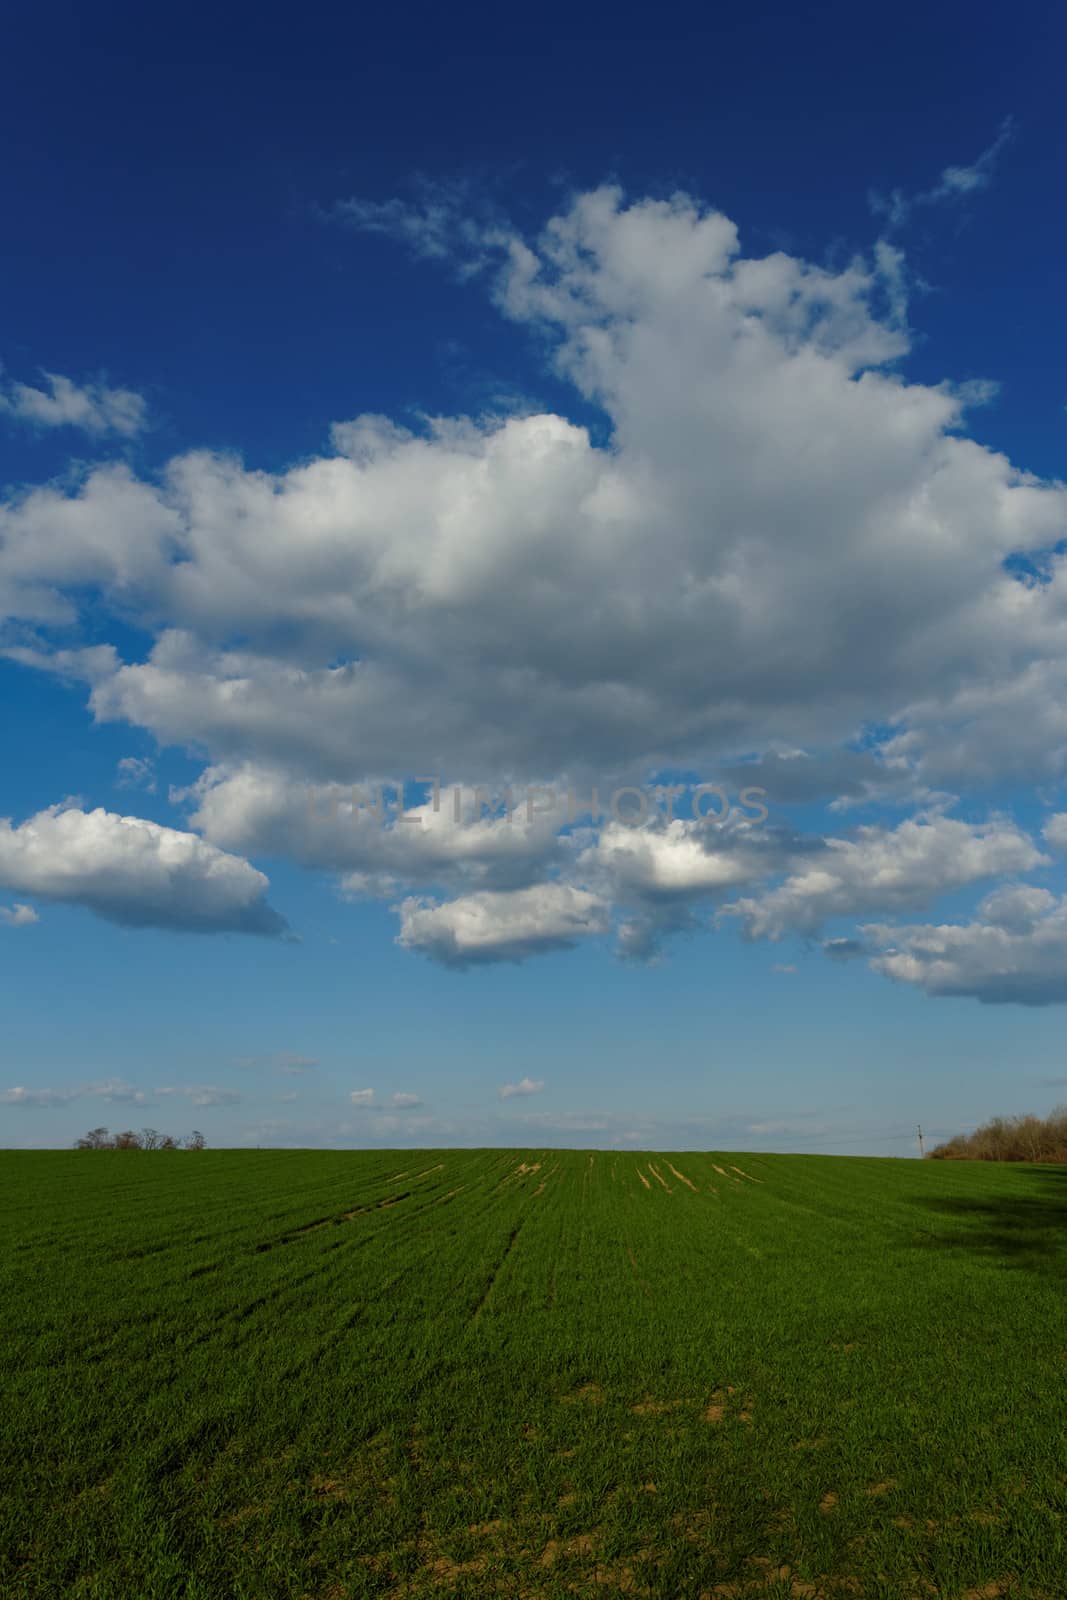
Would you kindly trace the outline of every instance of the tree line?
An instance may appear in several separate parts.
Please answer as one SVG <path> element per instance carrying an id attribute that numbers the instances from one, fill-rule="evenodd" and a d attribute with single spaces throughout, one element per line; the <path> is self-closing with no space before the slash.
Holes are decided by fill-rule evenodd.
<path id="1" fill-rule="evenodd" d="M 1033 1115 L 994 1118 L 969 1134 L 956 1136 L 939 1145 L 929 1153 L 928 1159 L 944 1159 L 1010 1161 L 1050 1164 L 1067 1164 L 1067 1106 L 1060 1106 L 1044 1118 Z"/>
<path id="2" fill-rule="evenodd" d="M 99 1127 L 92 1130 L 75 1141 L 75 1149 L 109 1150 L 120 1149 L 162 1150 L 201 1150 L 206 1147 L 205 1135 L 196 1130 L 187 1136 L 176 1138 L 169 1134 L 163 1134 L 149 1127 L 138 1131 L 128 1130 L 112 1135 L 106 1127 Z"/>

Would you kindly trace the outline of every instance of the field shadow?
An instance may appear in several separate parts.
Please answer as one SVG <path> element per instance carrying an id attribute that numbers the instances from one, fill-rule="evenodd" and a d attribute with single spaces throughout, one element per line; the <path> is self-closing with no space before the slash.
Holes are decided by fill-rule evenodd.
<path id="1" fill-rule="evenodd" d="M 918 1247 L 929 1249 L 964 1249 L 1005 1260 L 1013 1266 L 1067 1279 L 1067 1166 L 1033 1167 L 1020 1174 L 1033 1181 L 1033 1193 L 1015 1192 L 984 1198 L 915 1197 L 914 1204 L 960 1226 L 942 1228 L 916 1241 Z"/>

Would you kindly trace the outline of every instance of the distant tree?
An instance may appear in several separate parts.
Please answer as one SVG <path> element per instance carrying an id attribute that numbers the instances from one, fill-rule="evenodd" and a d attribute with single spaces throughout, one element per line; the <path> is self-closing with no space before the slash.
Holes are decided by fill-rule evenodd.
<path id="1" fill-rule="evenodd" d="M 1058 1164 L 1067 1164 L 1067 1107 L 1059 1107 L 1044 1118 L 1031 1115 L 1011 1117 L 995 1117 L 969 1134 L 956 1136 L 932 1149 L 928 1159 L 1006 1161 Z"/>
<path id="2" fill-rule="evenodd" d="M 182 1148 L 182 1141 L 169 1134 L 163 1134 L 153 1128 L 147 1128 L 138 1133 L 132 1130 L 127 1130 L 112 1136 L 106 1127 L 97 1127 L 75 1141 L 75 1149 L 115 1149 L 175 1150 Z M 204 1149 L 206 1142 L 202 1133 L 196 1131 L 184 1142 L 187 1149 Z"/>
<path id="3" fill-rule="evenodd" d="M 90 1131 L 76 1141 L 76 1148 L 83 1149 L 100 1149 L 111 1148 L 112 1143 L 107 1127 L 98 1127 Z"/>

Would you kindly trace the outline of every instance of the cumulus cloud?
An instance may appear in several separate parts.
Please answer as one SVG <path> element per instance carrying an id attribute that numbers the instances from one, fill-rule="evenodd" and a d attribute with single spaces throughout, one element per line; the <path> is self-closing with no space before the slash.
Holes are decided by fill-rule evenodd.
<path id="1" fill-rule="evenodd" d="M 379 780 L 361 787 L 311 783 L 280 770 L 246 763 L 236 767 L 209 767 L 185 797 L 196 801 L 189 823 L 217 846 L 248 854 L 279 854 L 307 866 L 331 868 L 341 872 L 344 891 L 351 894 L 394 894 L 398 885 L 435 883 L 452 886 L 521 887 L 545 871 L 565 853 L 557 832 L 562 817 L 534 810 L 528 823 L 525 803 L 515 814 L 482 815 L 483 807 L 499 799 L 486 790 L 484 801 L 462 785 L 441 788 L 423 802 L 398 810 L 396 786 Z"/>
<path id="2" fill-rule="evenodd" d="M 123 468 L 98 469 L 76 490 L 37 489 L 4 508 L 0 584 L 12 612 L 38 621 L 71 616 L 73 585 L 91 583 L 153 621 L 159 636 L 145 661 L 94 658 L 90 680 L 95 714 L 148 728 L 165 742 L 203 744 L 217 763 L 250 761 L 345 783 L 383 772 L 461 771 L 470 779 L 528 773 L 611 771 L 664 758 L 727 756 L 785 739 L 813 747 L 849 737 L 863 719 L 885 723 L 934 689 L 940 706 L 964 688 L 989 693 L 1033 659 L 1057 654 L 1062 562 L 1048 584 L 1029 590 L 1003 568 L 1006 557 L 1055 545 L 1067 514 L 1065 490 L 1036 481 L 960 434 L 969 397 L 963 390 L 905 382 L 891 366 L 907 350 L 877 262 L 856 260 L 834 273 L 785 254 L 745 258 L 732 222 L 686 197 L 629 204 L 615 188 L 581 194 L 531 243 L 511 233 L 495 247 L 494 296 L 504 315 L 547 331 L 559 371 L 608 418 L 611 446 L 594 446 L 587 429 L 557 414 L 432 421 L 418 436 L 377 424 L 334 434 L 336 452 L 272 475 L 205 451 L 172 460 L 159 483 L 139 482 Z"/>
<path id="3" fill-rule="evenodd" d="M 719 900 L 740 887 L 764 880 L 794 855 L 819 847 L 819 840 L 804 841 L 777 828 L 757 828 L 745 817 L 719 822 L 715 817 L 665 820 L 658 816 L 635 828 L 614 823 L 602 828 L 595 842 L 579 855 L 575 870 L 627 916 L 619 928 L 619 953 L 632 960 L 655 960 L 665 935 L 691 931 L 700 926 L 694 907 L 702 903 Z"/>
<path id="4" fill-rule="evenodd" d="M 533 1080 L 529 1076 L 525 1076 L 515 1083 L 502 1085 L 498 1091 L 500 1099 L 505 1100 L 515 1097 L 521 1097 L 533 1095 L 543 1092 L 545 1085 L 545 1080 Z"/>
<path id="5" fill-rule="evenodd" d="M 374 1103 L 375 1093 L 373 1087 L 351 1091 L 349 1097 L 352 1104 L 358 1106 L 369 1106 Z"/>
<path id="6" fill-rule="evenodd" d="M 1040 889 L 1006 887 L 993 893 L 979 907 L 976 919 L 964 924 L 892 926 L 872 923 L 862 930 L 867 941 L 880 949 L 869 962 L 874 969 L 892 979 L 916 986 L 933 996 L 966 996 L 988 1003 L 1014 1003 L 1034 1006 L 1067 1002 L 1067 896 L 1059 897 Z"/>
<path id="7" fill-rule="evenodd" d="M 113 433 L 130 439 L 147 426 L 147 410 L 143 397 L 129 389 L 113 388 L 101 382 L 80 385 L 59 374 L 43 372 L 44 387 L 39 387 L 0 379 L 0 414 L 42 428 L 73 427 L 97 436 Z"/>
<path id="8" fill-rule="evenodd" d="M 1027 835 L 1006 819 L 975 825 L 940 815 L 924 819 L 908 819 L 892 830 L 873 825 L 859 828 L 853 838 L 826 837 L 823 851 L 762 896 L 743 898 L 724 908 L 723 915 L 740 917 L 747 937 L 777 940 L 791 932 L 814 934 L 828 918 L 858 916 L 881 908 L 889 911 L 924 908 L 940 894 L 1007 873 L 1025 872 L 1048 862 Z"/>
<path id="9" fill-rule="evenodd" d="M 531 955 L 569 948 L 580 940 L 607 931 L 611 907 L 596 894 L 565 883 L 552 882 L 512 891 L 483 891 L 441 903 L 411 897 L 400 904 L 401 927 L 397 942 L 406 948 L 418 950 L 444 965 L 461 966 L 498 961 L 519 961 Z"/>
<path id="10" fill-rule="evenodd" d="M 32 925 L 40 921 L 39 916 L 35 909 L 24 903 L 15 902 L 12 906 L 0 906 L 0 924 L 12 927 L 19 927 Z"/>
<path id="11" fill-rule="evenodd" d="M 0 883 L 13 891 L 82 906 L 101 917 L 128 927 L 156 927 L 179 931 L 240 932 L 276 935 L 285 932 L 286 922 L 266 901 L 268 878 L 243 859 L 223 852 L 192 833 L 180 832 L 137 817 L 54 805 L 16 826 L 11 819 L 0 819 Z"/>
<path id="12" fill-rule="evenodd" d="M 0 609 L 13 623 L 3 646 L 16 660 L 85 684 L 93 714 L 205 755 L 187 834 L 103 813 L 50 813 L 0 830 L 0 879 L 14 891 L 75 900 L 125 923 L 282 930 L 248 855 L 273 854 L 339 874 L 344 893 L 397 900 L 401 945 L 453 966 L 523 958 L 617 929 L 623 954 L 649 959 L 666 933 L 702 927 L 709 907 L 758 938 L 815 932 L 828 917 L 911 915 L 940 893 L 1041 864 L 1038 848 L 1007 821 L 968 826 L 933 814 L 934 798 L 965 783 L 1052 780 L 1067 774 L 1066 487 L 1025 473 L 966 435 L 968 409 L 989 397 L 987 385 L 906 382 L 906 261 L 889 243 L 830 270 L 784 252 L 746 256 L 732 221 L 689 196 L 632 201 L 608 185 L 575 197 L 529 239 L 461 187 L 423 191 L 414 206 L 356 200 L 340 208 L 349 226 L 399 239 L 423 258 L 477 272 L 500 314 L 534 333 L 591 429 L 561 411 L 430 419 L 408 428 L 376 413 L 335 423 L 324 453 L 270 473 L 210 449 L 181 454 L 148 479 L 115 462 L 0 503 Z M 782 803 L 922 803 L 928 813 L 901 826 L 803 842 L 777 827 L 713 835 L 696 823 L 591 826 L 560 835 L 557 818 L 524 829 L 466 807 L 457 820 L 426 805 L 374 819 L 344 798 L 349 786 L 434 773 L 494 789 L 532 779 L 609 787 L 667 770 L 706 771 L 710 762 Z M 982 186 L 999 146 L 968 167 L 946 168 L 936 188 L 963 194 Z M 117 619 L 112 644 L 76 636 L 88 604 L 94 621 Z M 123 657 L 118 618 L 152 636 L 143 655 Z M 1058 849 L 1067 833 L 1053 817 L 1045 838 Z M 308 782 L 318 787 L 319 815 L 308 813 Z"/>

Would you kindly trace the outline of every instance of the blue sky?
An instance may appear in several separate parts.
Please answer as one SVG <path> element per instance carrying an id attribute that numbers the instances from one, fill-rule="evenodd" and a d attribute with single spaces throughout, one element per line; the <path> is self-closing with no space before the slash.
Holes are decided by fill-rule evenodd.
<path id="1" fill-rule="evenodd" d="M 176 24 L 124 6 L 14 24 L 0 104 L 9 159 L 0 175 L 0 679 L 7 752 L 0 801 L 0 1142 L 61 1146 L 95 1123 L 203 1130 L 211 1144 L 564 1144 L 913 1153 L 913 1124 L 947 1135 L 998 1111 L 1046 1110 L 1065 1096 L 1059 1029 L 1067 996 L 1067 612 L 1061 82 L 1063 19 L 1016 7 L 1009 48 L 999 15 L 907 8 L 884 36 L 846 7 L 656 14 L 541 9 L 535 25 L 498 9 L 366 14 L 187 8 Z M 567 793 L 608 801 L 625 784 L 652 798 L 644 824 L 566 811 Z M 404 779 L 411 822 L 350 807 L 382 781 Z M 719 784 L 731 804 L 726 822 L 691 814 L 696 784 Z M 475 787 L 518 796 L 516 818 L 480 815 Z M 764 790 L 765 821 L 739 804 L 746 785 Z M 672 822 L 655 787 L 681 788 Z"/>

